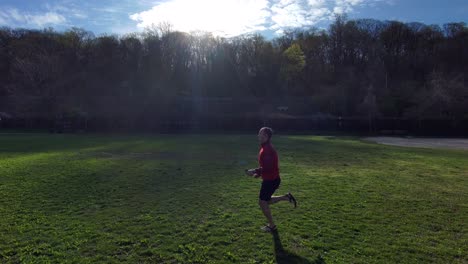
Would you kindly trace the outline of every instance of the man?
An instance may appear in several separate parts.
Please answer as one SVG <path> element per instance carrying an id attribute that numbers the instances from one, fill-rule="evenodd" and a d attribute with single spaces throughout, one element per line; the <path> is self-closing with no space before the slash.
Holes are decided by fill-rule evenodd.
<path id="1" fill-rule="evenodd" d="M 266 232 L 271 232 L 276 230 L 276 226 L 273 221 L 269 205 L 282 201 L 288 201 L 296 207 L 297 205 L 296 200 L 291 193 L 281 196 L 272 196 L 275 190 L 279 188 L 281 181 L 279 170 L 278 157 L 276 151 L 272 145 L 271 142 L 273 131 L 270 127 L 264 127 L 259 130 L 258 137 L 261 144 L 261 147 L 258 158 L 260 167 L 255 169 L 246 170 L 247 175 L 256 177 L 254 178 L 262 177 L 262 183 L 259 196 L 259 204 L 262 211 L 269 223 L 261 229 Z"/>

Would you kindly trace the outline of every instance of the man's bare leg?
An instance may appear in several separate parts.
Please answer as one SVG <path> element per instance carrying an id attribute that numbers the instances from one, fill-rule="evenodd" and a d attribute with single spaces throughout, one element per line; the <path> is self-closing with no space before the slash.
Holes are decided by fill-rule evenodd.
<path id="1" fill-rule="evenodd" d="M 261 208 L 263 213 L 267 219 L 269 224 L 269 227 L 275 227 L 271 213 L 271 211 L 269 207 L 269 201 L 267 201 L 259 200 L 259 204 Z"/>
<path id="2" fill-rule="evenodd" d="M 271 204 L 278 203 L 276 202 L 283 201 L 288 201 L 289 203 L 289 197 L 286 195 L 282 195 L 284 196 L 272 196 L 270 201 L 267 203 Z"/>

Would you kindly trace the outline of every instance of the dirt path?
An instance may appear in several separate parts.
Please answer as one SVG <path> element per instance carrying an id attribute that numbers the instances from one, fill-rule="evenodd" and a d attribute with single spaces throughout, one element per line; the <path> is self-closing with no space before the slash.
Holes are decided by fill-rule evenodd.
<path id="1" fill-rule="evenodd" d="M 437 138 L 412 138 L 390 137 L 365 137 L 364 140 L 380 143 L 381 144 L 399 146 L 411 147 L 430 148 L 440 148 L 459 149 L 468 150 L 468 139 L 459 139 Z"/>

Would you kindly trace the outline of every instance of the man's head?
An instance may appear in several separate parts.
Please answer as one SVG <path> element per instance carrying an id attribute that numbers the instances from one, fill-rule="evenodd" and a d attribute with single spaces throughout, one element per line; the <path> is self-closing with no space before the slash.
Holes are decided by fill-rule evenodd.
<path id="1" fill-rule="evenodd" d="M 261 144 L 265 143 L 270 141 L 273 134 L 273 130 L 271 128 L 267 127 L 263 127 L 259 130 L 258 137 L 258 138 Z"/>

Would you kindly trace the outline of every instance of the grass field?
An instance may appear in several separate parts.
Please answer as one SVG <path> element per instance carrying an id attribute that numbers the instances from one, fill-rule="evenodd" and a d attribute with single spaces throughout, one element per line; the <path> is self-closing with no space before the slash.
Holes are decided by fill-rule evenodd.
<path id="1" fill-rule="evenodd" d="M 255 135 L 169 135 L 135 136 L 16 134 L 0 134 L 0 263 L 232 263 L 468 263 L 468 151 L 419 149 L 386 146 L 363 142 L 354 137 L 276 136 L 273 142 L 280 155 L 282 183 L 279 193 L 293 192 L 298 200 L 298 208 L 294 210 L 288 202 L 272 205 L 272 212 L 279 228 L 278 235 L 263 233 L 259 228 L 266 223 L 257 203 L 260 181 L 244 176 L 243 169 L 256 166 L 258 147 Z"/>

